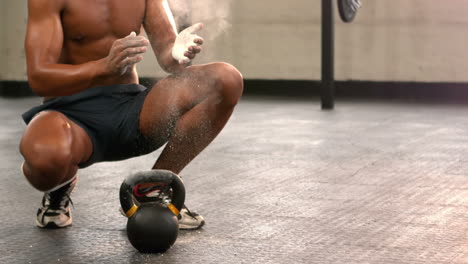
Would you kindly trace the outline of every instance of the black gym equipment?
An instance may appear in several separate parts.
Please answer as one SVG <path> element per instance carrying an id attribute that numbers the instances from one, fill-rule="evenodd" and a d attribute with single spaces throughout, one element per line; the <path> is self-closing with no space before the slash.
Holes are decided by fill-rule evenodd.
<path id="1" fill-rule="evenodd" d="M 334 17 L 333 0 L 322 0 L 321 7 L 322 22 L 321 29 L 321 74 L 321 89 L 320 93 L 321 97 L 321 106 L 322 110 L 334 110 L 335 94 L 334 65 Z M 338 7 L 340 16 L 344 22 L 350 22 L 354 19 L 357 10 L 361 4 L 359 0 L 338 0 Z"/>
<path id="2" fill-rule="evenodd" d="M 334 19 L 333 12 L 333 0 L 322 0 L 322 18 L 321 55 L 321 108 L 324 110 L 334 110 L 334 96 L 335 92 L 334 81 L 334 28 L 333 23 Z"/>
<path id="3" fill-rule="evenodd" d="M 338 8 L 340 16 L 343 22 L 348 23 L 352 22 L 354 19 L 358 10 L 361 6 L 361 4 L 360 0 L 338 0 Z"/>
<path id="4" fill-rule="evenodd" d="M 127 235 L 130 242 L 138 251 L 145 253 L 160 253 L 165 251 L 171 247 L 176 241 L 178 234 L 178 216 L 184 204 L 185 198 L 185 187 L 180 177 L 172 172 L 165 170 L 152 170 L 150 171 L 138 172 L 126 178 L 121 185 L 120 190 L 120 200 L 121 206 L 128 218 L 127 227 Z M 159 202 L 153 202 L 139 203 L 134 196 L 138 196 L 138 187 L 142 184 L 151 183 L 160 188 L 157 191 L 159 195 L 166 197 Z"/>

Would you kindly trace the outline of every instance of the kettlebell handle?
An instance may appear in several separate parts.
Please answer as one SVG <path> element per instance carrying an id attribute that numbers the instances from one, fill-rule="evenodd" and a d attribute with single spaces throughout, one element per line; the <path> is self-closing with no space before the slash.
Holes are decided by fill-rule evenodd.
<path id="1" fill-rule="evenodd" d="M 167 206 L 177 217 L 185 202 L 185 188 L 182 179 L 176 174 L 167 170 L 152 170 L 148 171 L 138 172 L 127 177 L 122 183 L 120 189 L 120 199 L 121 207 L 129 219 L 137 211 L 138 207 L 134 202 L 133 197 L 133 191 L 135 187 L 140 184 L 151 183 L 161 183 L 168 185 L 172 188 L 172 203 Z"/>

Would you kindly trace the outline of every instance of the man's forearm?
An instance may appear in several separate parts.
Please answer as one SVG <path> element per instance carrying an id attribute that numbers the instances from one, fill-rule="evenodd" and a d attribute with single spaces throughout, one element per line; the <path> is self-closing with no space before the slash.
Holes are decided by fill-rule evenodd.
<path id="1" fill-rule="evenodd" d="M 93 61 L 78 65 L 58 64 L 49 64 L 38 66 L 33 69 L 28 70 L 29 83 L 33 91 L 40 96 L 47 97 L 65 96 L 77 93 L 95 85 L 98 82 L 103 80 L 108 75 L 105 71 L 103 59 L 99 60 Z"/>

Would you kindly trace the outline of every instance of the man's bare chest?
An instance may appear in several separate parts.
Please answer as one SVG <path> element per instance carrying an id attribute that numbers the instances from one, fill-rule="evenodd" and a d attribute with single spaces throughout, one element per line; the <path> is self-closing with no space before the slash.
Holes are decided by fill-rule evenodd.
<path id="1" fill-rule="evenodd" d="M 67 0 L 66 6 L 61 15 L 63 29 L 65 40 L 77 42 L 91 42 L 102 39 L 107 37 L 120 38 L 124 37 L 132 31 L 139 32 L 145 15 L 146 0 Z"/>

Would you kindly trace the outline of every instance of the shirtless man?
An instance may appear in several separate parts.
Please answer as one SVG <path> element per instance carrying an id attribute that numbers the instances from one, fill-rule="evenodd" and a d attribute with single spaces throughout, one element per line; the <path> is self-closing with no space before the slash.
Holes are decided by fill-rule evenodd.
<path id="1" fill-rule="evenodd" d="M 33 187 L 45 193 L 37 215 L 37 226 L 42 227 L 66 227 L 72 223 L 70 208 L 70 194 L 76 183 L 76 174 L 79 169 L 101 161 L 116 161 L 150 153 L 167 143 L 152 169 L 165 169 L 178 173 L 212 141 L 225 125 L 240 97 L 243 89 L 243 79 L 238 70 L 231 65 L 223 63 L 189 66 L 190 62 L 201 51 L 202 39 L 195 34 L 203 25 L 196 24 L 177 35 L 173 18 L 166 0 L 28 0 L 28 23 L 25 43 L 29 84 L 35 93 L 44 97 L 44 103 L 23 114 L 23 118 L 28 125 L 20 142 L 20 151 L 24 158 L 22 169 L 24 174 Z M 146 88 L 138 84 L 138 77 L 135 65 L 142 60 L 142 54 L 148 50 L 150 44 L 161 67 L 170 75 L 151 88 Z M 184 209 L 179 224 L 179 228 L 198 229 L 205 222 L 202 216 Z M 148 39 L 139 35 L 142 25 L 147 33 Z"/>

